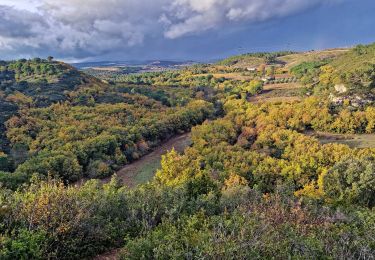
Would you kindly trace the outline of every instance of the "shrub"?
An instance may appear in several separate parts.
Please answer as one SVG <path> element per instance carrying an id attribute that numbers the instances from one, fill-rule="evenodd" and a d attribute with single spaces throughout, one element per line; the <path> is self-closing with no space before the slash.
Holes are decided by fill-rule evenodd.
<path id="1" fill-rule="evenodd" d="M 375 162 L 374 158 L 357 159 L 349 158 L 335 164 L 329 172 L 324 176 L 323 183 L 323 190 L 328 201 L 341 204 L 355 204 L 368 207 L 372 207 L 375 206 Z"/>

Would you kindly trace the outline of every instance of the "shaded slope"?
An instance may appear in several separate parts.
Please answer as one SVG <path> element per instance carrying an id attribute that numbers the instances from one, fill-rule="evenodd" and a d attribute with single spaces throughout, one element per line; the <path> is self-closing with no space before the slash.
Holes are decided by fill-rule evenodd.
<path id="1" fill-rule="evenodd" d="M 8 150 L 8 141 L 6 140 L 4 123 L 19 110 L 23 108 L 37 107 L 46 107 L 52 104 L 66 101 L 72 99 L 72 95 L 73 91 L 77 91 L 84 87 L 89 87 L 93 85 L 104 87 L 106 85 L 99 80 L 80 72 L 71 66 L 67 64 L 60 62 L 44 60 L 36 58 L 32 60 L 22 60 L 6 62 L 1 60 L 0 65 L 0 129 L 1 133 L 0 140 L 0 150 Z"/>

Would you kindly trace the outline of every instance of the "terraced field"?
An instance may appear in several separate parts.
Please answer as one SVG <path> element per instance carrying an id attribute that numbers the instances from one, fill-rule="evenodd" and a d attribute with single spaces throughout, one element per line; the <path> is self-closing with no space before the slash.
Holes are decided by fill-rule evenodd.
<path id="1" fill-rule="evenodd" d="M 302 92 L 301 93 L 302 87 L 299 83 L 283 83 L 281 84 L 271 84 L 265 85 L 263 90 L 261 94 L 254 96 L 250 97 L 248 100 L 255 103 L 265 102 L 296 101 L 297 101 L 301 100 Z"/>

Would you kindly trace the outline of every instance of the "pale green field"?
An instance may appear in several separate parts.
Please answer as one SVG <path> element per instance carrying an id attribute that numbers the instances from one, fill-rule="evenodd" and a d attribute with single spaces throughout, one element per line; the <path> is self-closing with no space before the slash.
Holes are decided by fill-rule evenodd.
<path id="1" fill-rule="evenodd" d="M 340 134 L 322 133 L 318 133 L 314 134 L 320 141 L 322 144 L 331 143 L 338 143 L 347 145 L 352 148 L 375 148 L 375 134 L 356 134 L 358 135 L 350 134 Z"/>
<path id="2" fill-rule="evenodd" d="M 188 147 L 191 143 L 191 138 L 190 133 L 188 133 L 172 138 L 162 145 L 156 148 L 150 153 L 144 156 L 138 160 L 128 165 L 127 165 L 117 172 L 118 177 L 123 181 L 123 183 L 130 187 L 145 183 L 152 179 L 157 169 L 160 168 L 160 161 L 162 156 L 174 148 L 178 152 L 182 153 L 186 147 Z M 106 182 L 110 181 L 110 177 L 104 180 Z"/>

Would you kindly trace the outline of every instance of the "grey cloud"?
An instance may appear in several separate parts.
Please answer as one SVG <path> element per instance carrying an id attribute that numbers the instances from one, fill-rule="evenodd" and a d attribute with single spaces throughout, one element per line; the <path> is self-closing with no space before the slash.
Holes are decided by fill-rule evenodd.
<path id="1" fill-rule="evenodd" d="M 33 8 L 22 10 L 6 6 L 0 6 L 0 47 L 15 50 L 42 52 L 52 52 L 62 56 L 79 57 L 101 55 L 112 51 L 125 50 L 134 46 L 142 45 L 146 38 L 150 40 L 163 38 L 174 39 L 188 35 L 201 33 L 208 30 L 217 29 L 224 25 L 243 22 L 252 23 L 289 15 L 316 5 L 340 0 L 151 0 L 86 0 L 39 0 L 34 2 Z"/>
<path id="2" fill-rule="evenodd" d="M 47 27 L 48 25 L 40 15 L 29 12 L 28 11 L 18 10 L 8 6 L 0 5 L 0 36 L 5 37 L 12 37 L 16 38 L 23 37 L 32 37 L 38 34 L 41 29 Z"/>
<path id="3" fill-rule="evenodd" d="M 249 0 L 175 0 L 166 17 L 170 20 L 176 22 L 171 24 L 167 31 L 163 34 L 168 38 L 174 39 L 189 34 L 198 33 L 210 29 L 219 27 L 224 24 L 241 21 L 252 22 L 263 21 L 269 19 L 286 16 L 320 4 L 332 2 L 336 0 Z M 182 15 L 180 10 L 183 10 Z"/>

